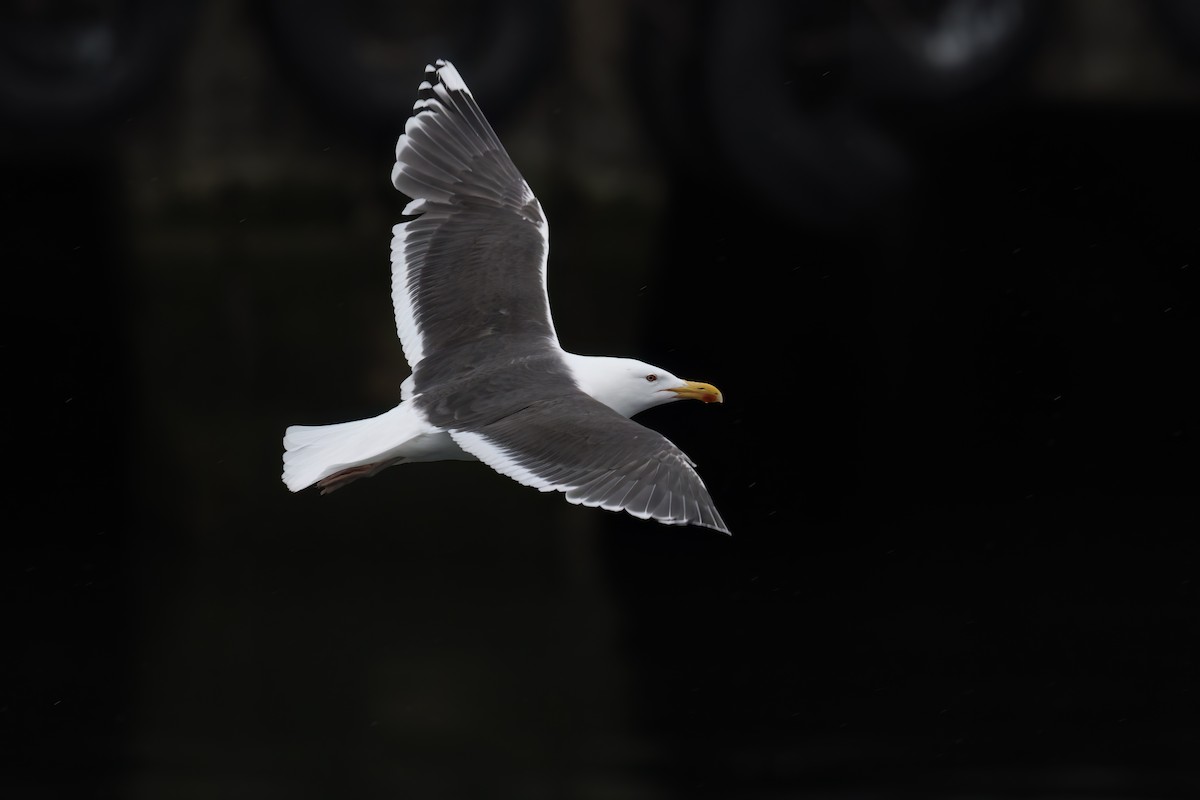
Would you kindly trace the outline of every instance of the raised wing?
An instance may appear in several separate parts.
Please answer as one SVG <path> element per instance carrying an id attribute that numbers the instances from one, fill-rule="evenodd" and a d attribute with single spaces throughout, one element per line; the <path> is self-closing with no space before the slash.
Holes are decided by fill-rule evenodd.
<path id="1" fill-rule="evenodd" d="M 456 351 L 490 337 L 512 337 L 534 349 L 558 346 L 546 293 L 545 275 L 549 228 L 537 199 L 516 168 L 455 68 L 442 60 L 427 68 L 413 111 L 397 144 L 392 180 L 397 189 L 414 199 L 403 212 L 419 216 L 392 229 L 393 299 L 398 332 L 415 378 L 415 392 L 423 391 L 420 361 L 435 354 L 443 371 L 454 373 Z"/>
<path id="2" fill-rule="evenodd" d="M 568 502 L 629 513 L 637 517 L 677 525 L 699 525 L 729 534 L 690 458 L 664 437 L 581 393 L 535 402 L 513 414 L 472 429 L 451 429 L 452 438 L 464 449 L 500 473 L 539 490 L 564 492 Z"/>

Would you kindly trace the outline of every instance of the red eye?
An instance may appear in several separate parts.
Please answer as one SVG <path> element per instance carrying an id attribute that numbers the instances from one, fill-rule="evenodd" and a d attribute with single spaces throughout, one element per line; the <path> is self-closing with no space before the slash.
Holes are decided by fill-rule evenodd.
<path id="1" fill-rule="evenodd" d="M 654 374 L 649 374 L 644 378 L 649 382 L 655 382 L 658 378 L 658 376 Z"/>

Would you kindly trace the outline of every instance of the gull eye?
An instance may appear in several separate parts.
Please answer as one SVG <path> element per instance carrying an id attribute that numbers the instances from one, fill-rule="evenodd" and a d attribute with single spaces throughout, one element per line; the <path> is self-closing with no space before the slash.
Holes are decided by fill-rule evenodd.
<path id="1" fill-rule="evenodd" d="M 645 376 L 645 380 L 648 382 L 655 382 L 659 377 L 655 374 L 652 373 Z"/>

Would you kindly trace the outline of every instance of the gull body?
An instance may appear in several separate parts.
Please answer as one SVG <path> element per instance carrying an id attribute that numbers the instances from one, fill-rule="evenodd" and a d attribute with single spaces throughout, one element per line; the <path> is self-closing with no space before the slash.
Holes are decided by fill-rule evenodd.
<path id="1" fill-rule="evenodd" d="M 442 460 L 478 460 L 522 484 L 544 491 L 561 491 L 569 502 L 629 513 L 668 524 L 692 524 L 729 533 L 689 458 L 670 441 L 628 418 L 651 407 L 684 399 L 722 403 L 721 393 L 710 384 L 686 380 L 638 359 L 573 354 L 560 347 L 545 291 L 549 230 L 541 206 L 501 145 L 458 72 L 446 61 L 427 66 L 412 115 L 397 143 L 392 179 L 396 188 L 413 199 L 403 211 L 414 218 L 392 228 L 392 294 L 398 334 L 413 373 L 401 384 L 399 405 L 373 418 L 325 425 L 288 427 L 284 435 L 283 482 L 294 492 L 316 485 L 324 495 L 393 465 Z"/>

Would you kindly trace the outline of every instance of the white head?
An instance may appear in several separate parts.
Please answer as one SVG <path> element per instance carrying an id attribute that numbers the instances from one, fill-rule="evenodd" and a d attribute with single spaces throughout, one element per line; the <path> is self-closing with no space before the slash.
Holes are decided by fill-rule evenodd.
<path id="1" fill-rule="evenodd" d="M 710 384 L 684 380 L 658 367 L 633 359 L 598 356 L 565 355 L 576 382 L 583 391 L 626 417 L 630 417 L 651 407 L 682 399 L 696 399 L 706 403 L 724 402 L 720 391 Z"/>

